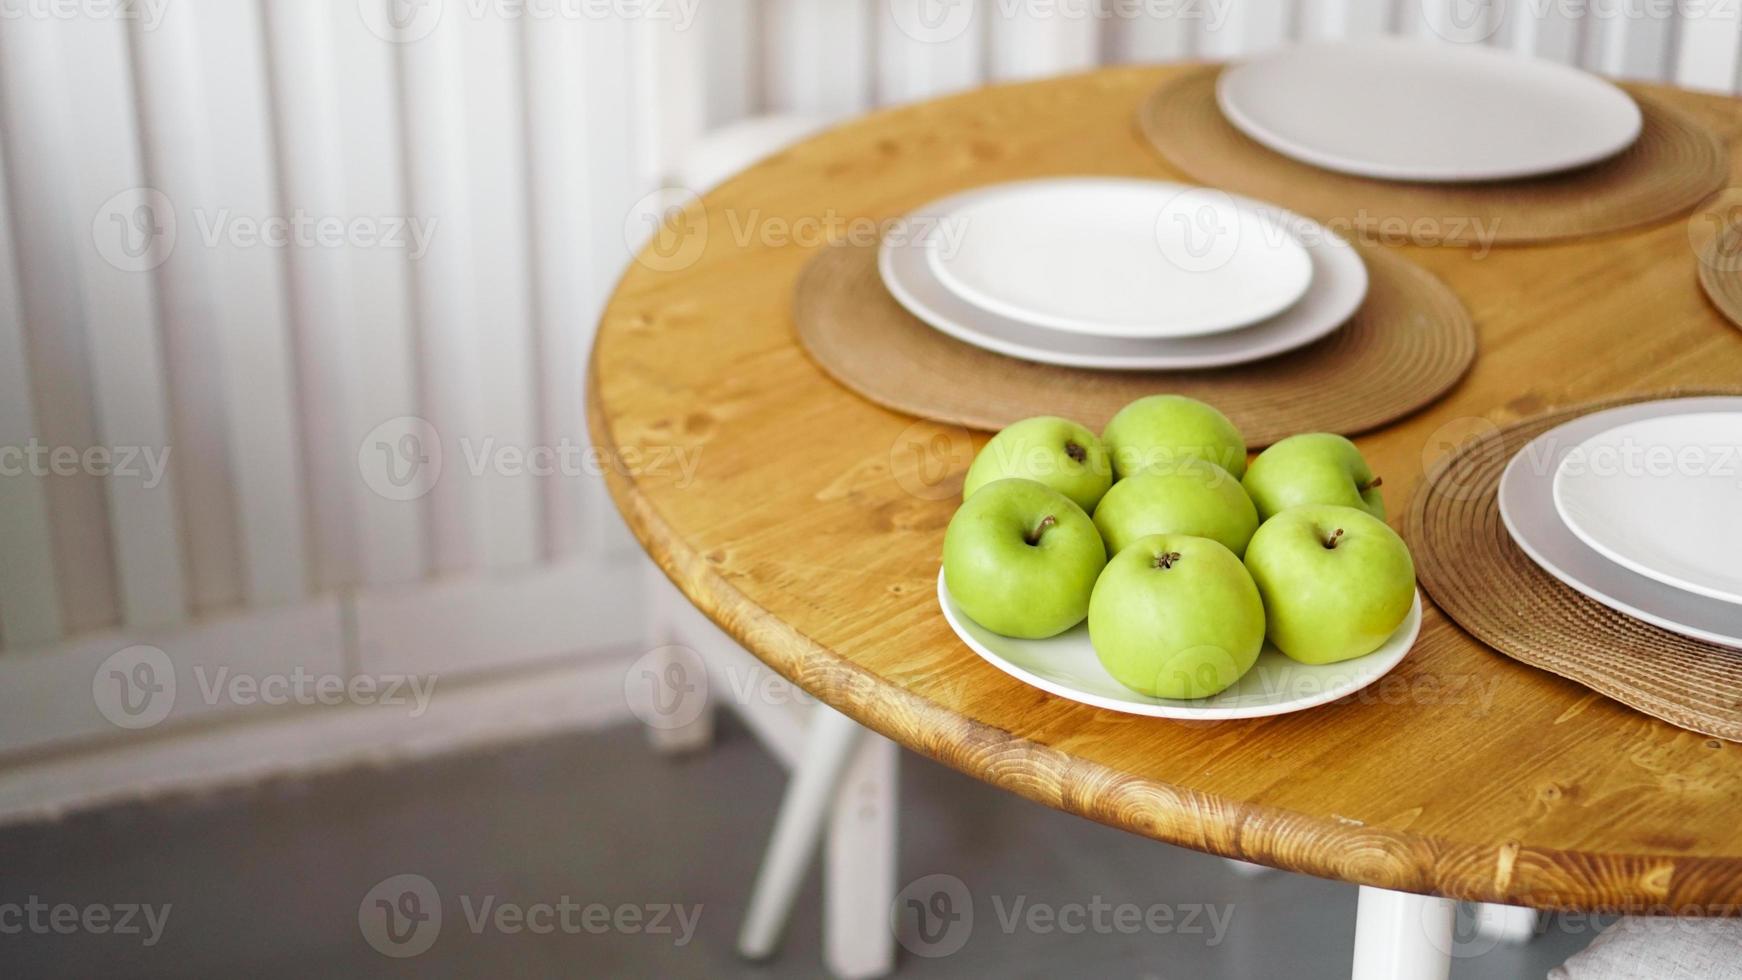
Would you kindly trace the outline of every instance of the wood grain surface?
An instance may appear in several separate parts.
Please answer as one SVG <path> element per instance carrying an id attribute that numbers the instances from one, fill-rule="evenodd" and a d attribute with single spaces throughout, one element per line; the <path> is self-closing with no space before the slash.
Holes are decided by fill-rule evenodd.
<path id="1" fill-rule="evenodd" d="M 1343 702 L 1280 718 L 1200 725 L 1126 716 L 1069 703 L 1009 679 L 957 642 L 936 608 L 933 590 L 942 538 L 968 461 L 985 437 L 899 415 L 849 394 L 808 361 L 794 338 L 790 309 L 793 283 L 823 237 L 848 239 L 939 195 L 995 181 L 1054 174 L 1094 173 L 1179 179 L 1134 132 L 1138 103 L 1175 68 L 1142 67 L 1001 87 L 872 115 L 786 151 L 733 179 L 675 218 L 629 269 L 604 313 L 591 364 L 588 417 L 612 494 L 650 554 L 694 602 L 781 674 L 900 744 L 1033 800 L 1164 841 L 1288 869 L 1388 888 L 1537 906 L 1658 912 L 1725 911 L 1742 896 L 1742 749 L 1668 725 L 1484 648 L 1430 607 L 1417 649 L 1382 683 Z M 1403 248 L 1450 284 L 1477 319 L 1480 355 L 1466 380 L 1429 410 L 1357 440 L 1384 480 L 1395 525 L 1423 472 L 1463 440 L 1554 406 L 1626 391 L 1734 383 L 1742 376 L 1742 335 L 1711 307 L 1698 287 L 1691 215 L 1623 236 L 1507 249 Z M 1700 116 L 1734 148 L 1742 123 L 1737 101 L 1656 89 L 1658 96 Z"/>

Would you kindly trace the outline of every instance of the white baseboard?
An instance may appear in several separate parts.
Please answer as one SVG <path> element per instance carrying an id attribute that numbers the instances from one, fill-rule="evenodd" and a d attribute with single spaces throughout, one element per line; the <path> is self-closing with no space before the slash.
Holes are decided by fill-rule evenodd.
<path id="1" fill-rule="evenodd" d="M 0 825 L 53 818 L 109 804 L 248 784 L 270 777 L 308 774 L 370 764 L 402 761 L 577 730 L 593 729 L 634 720 L 623 691 L 625 672 L 641 651 L 633 647 L 606 655 L 441 684 L 420 716 L 389 706 L 296 707 L 163 734 L 159 737 L 30 761 L 0 771 Z"/>

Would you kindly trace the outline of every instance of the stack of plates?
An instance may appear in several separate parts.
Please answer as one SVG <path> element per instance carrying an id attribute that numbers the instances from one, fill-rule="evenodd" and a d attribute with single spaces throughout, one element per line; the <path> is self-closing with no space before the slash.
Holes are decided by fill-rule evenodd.
<path id="1" fill-rule="evenodd" d="M 1585 595 L 1624 614 L 1689 637 L 1742 650 L 1742 397 L 1702 397 L 1639 403 L 1587 415 L 1549 431 L 1523 448 L 1508 465 L 1499 487 L 1499 506 L 1508 532 L 1526 554 L 1551 575 Z"/>
<path id="2" fill-rule="evenodd" d="M 1218 103 L 1228 121 L 1252 139 L 1284 155 L 1324 169 L 1370 178 L 1423 182 L 1477 182 L 1534 177 L 1592 164 L 1620 153 L 1640 136 L 1644 118 L 1636 103 L 1616 85 L 1574 68 L 1480 46 L 1391 37 L 1303 44 L 1278 50 L 1223 72 L 1217 86 Z"/>
<path id="3" fill-rule="evenodd" d="M 881 277 L 892 295 L 920 320 L 958 340 L 1008 356 L 1049 364 L 1112 370 L 1162 370 L 1227 366 L 1274 356 L 1321 339 L 1349 320 L 1367 295 L 1367 269 L 1353 248 L 1316 222 L 1268 205 L 1200 187 L 1137 179 L 1057 178 L 993 185 L 930 203 L 896 226 L 911 233 L 886 235 L 879 256 Z"/>

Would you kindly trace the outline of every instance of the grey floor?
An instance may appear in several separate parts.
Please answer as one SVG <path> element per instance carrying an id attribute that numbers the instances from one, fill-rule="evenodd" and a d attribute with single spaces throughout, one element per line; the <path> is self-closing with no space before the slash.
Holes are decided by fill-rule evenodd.
<path id="1" fill-rule="evenodd" d="M 0 976 L 507 976 L 811 978 L 821 975 L 817 881 L 812 877 L 781 955 L 763 966 L 743 964 L 731 952 L 742 901 L 782 785 L 781 772 L 748 736 L 729 726 L 708 754 L 672 761 L 651 754 L 637 729 L 627 727 L 413 766 L 351 772 L 166 803 L 124 806 L 59 822 L 0 830 Z M 1219 859 L 1150 842 L 1032 804 L 913 756 L 903 757 L 901 881 L 952 875 L 973 906 L 971 926 L 909 941 L 934 957 L 903 952 L 897 977 L 1346 978 L 1352 945 L 1355 888 L 1296 875 L 1237 876 Z M 402 874 L 422 875 L 435 890 L 443 921 L 427 951 L 390 959 L 367 943 L 358 912 L 377 883 Z M 1554 919 L 1524 948 L 1463 946 L 1453 968 L 1456 979 L 1537 977 L 1590 940 L 1591 923 Z M 129 904 L 170 906 L 155 946 L 139 935 L 56 933 L 53 906 L 102 907 L 115 917 Z M 518 930 L 501 913 L 565 900 L 580 907 L 544 935 Z M 660 907 L 681 907 L 694 917 L 691 941 L 651 927 Z M 622 915 L 623 929 L 607 928 L 590 915 Z"/>

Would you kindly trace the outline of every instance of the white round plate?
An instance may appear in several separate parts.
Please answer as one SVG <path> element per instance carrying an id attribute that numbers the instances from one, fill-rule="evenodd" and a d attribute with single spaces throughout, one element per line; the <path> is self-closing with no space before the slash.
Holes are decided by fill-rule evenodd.
<path id="1" fill-rule="evenodd" d="M 928 254 L 934 276 L 948 288 L 979 307 L 1008 318 L 1060 330 L 1110 337 L 1177 338 L 1210 334 L 1250 325 L 1279 313 L 1299 300 L 1312 282 L 1313 266 L 1304 248 L 1276 216 L 1217 190 L 1148 180 L 1088 177 L 1029 180 L 996 185 L 962 195 L 942 218 L 960 232 L 950 240 L 936 241 Z"/>
<path id="2" fill-rule="evenodd" d="M 1195 720 L 1227 720 L 1287 714 L 1331 702 L 1369 686 L 1394 668 L 1412 648 L 1421 628 L 1422 607 L 1419 591 L 1408 616 L 1386 643 L 1369 655 L 1340 663 L 1314 666 L 1297 663 L 1267 644 L 1253 668 L 1229 689 L 1207 699 L 1173 700 L 1146 697 L 1117 682 L 1101 664 L 1091 644 L 1086 623 L 1046 640 L 1024 640 L 1001 636 L 974 623 L 952 601 L 940 570 L 937 599 L 948 622 L 962 641 L 993 666 L 1023 682 L 1069 700 L 1126 713 L 1155 717 Z"/>
<path id="3" fill-rule="evenodd" d="M 1502 517 L 1510 536 L 1533 561 L 1558 580 L 1594 600 L 1628 616 L 1689 637 L 1742 650 L 1742 606 L 1684 591 L 1631 571 L 1591 549 L 1564 524 L 1554 504 L 1553 479 L 1565 456 L 1587 439 L 1622 424 L 1663 415 L 1742 411 L 1742 397 L 1704 397 L 1642 403 L 1602 411 L 1568 422 L 1538 437 L 1516 454 L 1502 476 L 1497 495 Z"/>
<path id="4" fill-rule="evenodd" d="M 1696 594 L 1742 604 L 1742 412 L 1708 412 L 1654 417 L 1616 426 L 1583 442 L 1566 455 L 1555 474 L 1553 486 L 1556 508 L 1570 530 L 1595 551 L 1635 572 Z"/>
<path id="5" fill-rule="evenodd" d="M 951 233 L 947 226 L 935 224 L 929 234 L 903 238 L 887 235 L 880 249 L 879 266 L 884 285 L 901 305 L 925 323 L 961 341 L 1011 357 L 1043 363 L 1105 370 L 1173 370 L 1210 368 L 1251 362 L 1302 347 L 1334 332 L 1358 310 L 1368 291 L 1368 273 L 1356 249 L 1319 224 L 1284 212 L 1276 212 L 1294 228 L 1313 264 L 1312 283 L 1302 299 L 1280 314 L 1255 325 L 1224 333 L 1175 339 L 1114 338 L 1069 333 L 994 314 L 959 297 L 934 276 L 926 253 L 932 244 Z M 947 215 L 956 198 L 945 198 L 917 210 L 914 215 Z"/>
<path id="6" fill-rule="evenodd" d="M 1617 154 L 1638 139 L 1643 117 L 1635 101 L 1615 85 L 1577 69 L 1477 45 L 1447 44 L 1413 39 L 1373 38 L 1360 40 L 1310 43 L 1285 48 L 1223 72 L 1218 83 L 1218 103 L 1229 121 L 1248 136 L 1277 152 L 1323 168 L 1368 177 L 1406 181 L 1484 181 L 1543 175 L 1589 164 Z"/>

